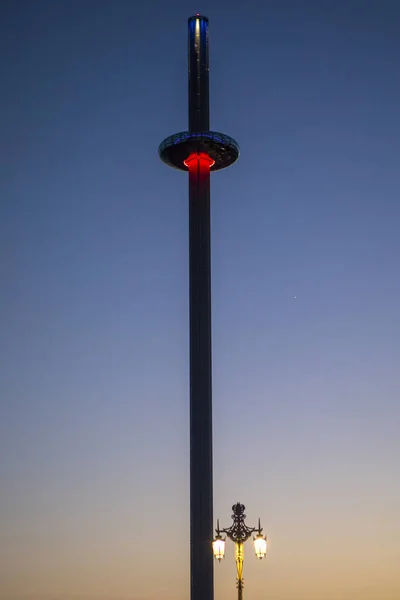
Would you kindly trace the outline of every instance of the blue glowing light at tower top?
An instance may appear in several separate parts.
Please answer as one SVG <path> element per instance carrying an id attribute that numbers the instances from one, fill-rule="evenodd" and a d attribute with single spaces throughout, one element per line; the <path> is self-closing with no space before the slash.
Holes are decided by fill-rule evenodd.
<path id="1" fill-rule="evenodd" d="M 208 23 L 208 18 L 205 16 L 198 13 L 196 15 L 192 16 L 188 19 L 189 22 L 193 21 L 200 20 L 204 21 Z"/>

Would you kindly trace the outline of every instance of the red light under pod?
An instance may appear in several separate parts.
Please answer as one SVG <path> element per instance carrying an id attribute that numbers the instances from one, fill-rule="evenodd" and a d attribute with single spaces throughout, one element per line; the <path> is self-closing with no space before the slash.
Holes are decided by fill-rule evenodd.
<path id="1" fill-rule="evenodd" d="M 202 153 L 193 153 L 189 155 L 187 159 L 184 160 L 184 163 L 188 168 L 190 170 L 197 168 L 198 165 L 201 170 L 208 170 L 215 164 L 215 160 L 214 160 L 206 153 L 200 152 Z"/>

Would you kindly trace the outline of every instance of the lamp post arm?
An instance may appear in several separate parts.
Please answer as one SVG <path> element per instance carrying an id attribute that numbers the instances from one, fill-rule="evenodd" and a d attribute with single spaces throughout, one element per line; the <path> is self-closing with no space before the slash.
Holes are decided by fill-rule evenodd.
<path id="1" fill-rule="evenodd" d="M 233 526 L 232 527 L 220 530 L 220 533 L 226 534 L 229 539 L 235 543 L 240 542 L 244 542 L 248 540 L 254 532 L 258 531 L 258 528 L 250 528 L 246 526 L 243 527 L 239 530 Z"/>
<path id="2" fill-rule="evenodd" d="M 243 504 L 237 503 L 232 508 L 233 512 L 232 517 L 233 522 L 231 526 L 227 528 L 220 530 L 221 532 L 226 534 L 231 541 L 235 542 L 240 541 L 245 542 L 254 532 L 259 530 L 260 526 L 260 522 L 258 529 L 254 527 L 248 527 L 245 523 L 246 514 L 244 513 L 245 507 Z M 219 530 L 219 521 L 217 526 Z"/>

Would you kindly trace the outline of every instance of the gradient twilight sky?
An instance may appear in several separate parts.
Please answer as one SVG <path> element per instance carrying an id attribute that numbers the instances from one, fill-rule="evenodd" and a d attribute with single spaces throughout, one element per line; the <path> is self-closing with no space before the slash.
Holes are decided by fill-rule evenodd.
<path id="1" fill-rule="evenodd" d="M 246 504 L 249 525 L 260 516 L 270 540 L 268 561 L 256 562 L 249 544 L 245 561 L 245 597 L 256 600 L 397 600 L 400 596 L 400 376 L 398 370 L 400 355 L 400 141 L 400 4 L 397 0 L 233 1 L 166 2 L 2 0 L 0 20 L 1 118 L 0 473 L 0 599 L 10 600 L 187 600 L 189 591 L 188 518 L 188 209 L 186 176 L 160 163 L 156 147 L 165 136 L 187 128 L 187 17 L 199 11 L 210 18 L 211 127 L 237 138 L 242 154 L 236 166 L 212 176 L 213 357 L 215 516 L 227 527 L 234 501 Z M 235 598 L 233 549 L 229 546 L 227 559 L 215 568 L 216 600 Z"/>

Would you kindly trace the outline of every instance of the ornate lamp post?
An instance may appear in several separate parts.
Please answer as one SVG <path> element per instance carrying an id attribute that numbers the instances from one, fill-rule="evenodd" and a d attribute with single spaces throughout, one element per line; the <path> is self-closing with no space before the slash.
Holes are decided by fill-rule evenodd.
<path id="1" fill-rule="evenodd" d="M 255 552 L 258 559 L 262 559 L 266 556 L 267 546 L 267 538 L 262 533 L 263 529 L 258 519 L 258 528 L 248 527 L 245 523 L 246 516 L 244 512 L 245 508 L 243 504 L 237 503 L 232 507 L 233 513 L 232 515 L 233 523 L 230 528 L 220 529 L 219 524 L 219 520 L 217 520 L 216 536 L 213 542 L 213 547 L 214 557 L 220 562 L 225 554 L 225 538 L 220 534 L 226 534 L 227 537 L 235 543 L 235 556 L 237 572 L 237 578 L 238 600 L 243 600 L 243 571 L 244 549 L 244 542 L 248 540 L 254 532 L 256 534 L 253 538 Z"/>

